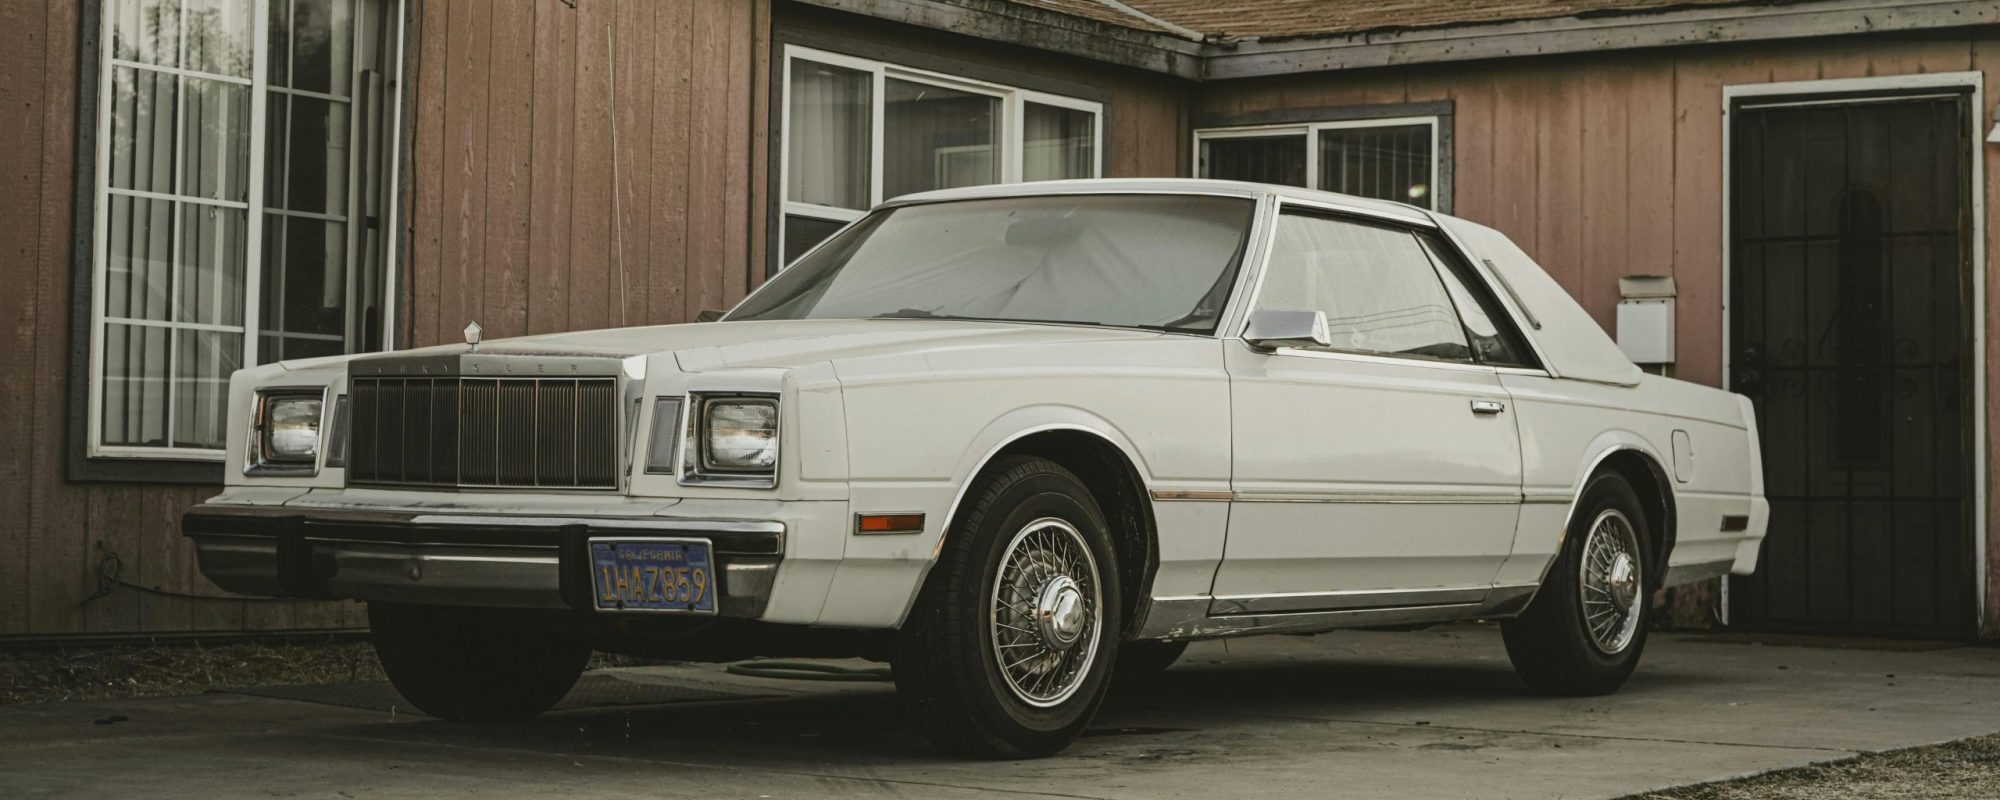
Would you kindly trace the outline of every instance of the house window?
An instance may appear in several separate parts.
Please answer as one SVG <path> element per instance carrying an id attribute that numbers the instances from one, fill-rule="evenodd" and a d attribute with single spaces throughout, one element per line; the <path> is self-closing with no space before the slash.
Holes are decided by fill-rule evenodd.
<path id="1" fill-rule="evenodd" d="M 228 378 L 240 366 L 381 348 L 386 327 L 389 177 L 401 0 L 104 0 L 97 118 L 92 273 L 90 455 L 219 459 L 225 441 Z"/>
<path id="2" fill-rule="evenodd" d="M 1437 117 L 1410 117 L 1254 127 L 1209 129 L 1196 131 L 1197 175 L 1206 178 L 1241 180 L 1287 185 L 1408 203 L 1437 210 L 1440 172 L 1439 122 Z"/>
<path id="3" fill-rule="evenodd" d="M 1097 177 L 1101 172 L 1102 104 L 788 45 L 785 51 L 780 248 L 786 265 L 880 201 L 914 192 L 1009 182 Z"/>

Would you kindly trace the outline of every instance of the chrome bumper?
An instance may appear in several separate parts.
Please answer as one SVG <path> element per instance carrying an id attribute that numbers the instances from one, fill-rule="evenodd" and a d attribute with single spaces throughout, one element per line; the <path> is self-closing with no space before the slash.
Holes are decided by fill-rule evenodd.
<path id="1" fill-rule="evenodd" d="M 643 518 L 515 517 L 319 510 L 206 504 L 191 508 L 182 518 L 182 532 L 194 542 L 202 573 L 223 590 L 255 595 L 399 602 L 442 605 L 594 610 L 589 572 L 588 539 L 597 536 L 645 536 L 696 537 L 710 540 L 720 578 L 719 615 L 757 619 L 767 607 L 784 546 L 785 526 L 778 522 Z"/>

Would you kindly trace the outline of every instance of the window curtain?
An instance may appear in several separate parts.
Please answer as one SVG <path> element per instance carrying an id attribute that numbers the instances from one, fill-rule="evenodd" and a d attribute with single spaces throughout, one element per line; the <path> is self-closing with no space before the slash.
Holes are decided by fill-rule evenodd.
<path id="1" fill-rule="evenodd" d="M 1023 127 L 1023 180 L 1030 181 L 1087 178 L 1095 176 L 1094 151 L 1096 115 L 1088 111 L 1049 106 L 1030 102 L 1024 104 Z"/>
<path id="2" fill-rule="evenodd" d="M 789 92 L 788 201 L 859 210 L 870 206 L 871 144 L 870 134 L 872 74 L 794 58 Z"/>

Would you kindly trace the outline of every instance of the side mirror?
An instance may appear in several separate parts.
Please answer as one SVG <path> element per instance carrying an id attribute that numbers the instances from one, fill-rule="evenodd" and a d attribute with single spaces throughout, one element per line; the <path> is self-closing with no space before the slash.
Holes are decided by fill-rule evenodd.
<path id="1" fill-rule="evenodd" d="M 1252 313 L 1243 337 L 1252 348 L 1269 351 L 1282 347 L 1330 347 L 1331 343 L 1328 325 L 1324 313 L 1317 310 L 1262 308 Z"/>

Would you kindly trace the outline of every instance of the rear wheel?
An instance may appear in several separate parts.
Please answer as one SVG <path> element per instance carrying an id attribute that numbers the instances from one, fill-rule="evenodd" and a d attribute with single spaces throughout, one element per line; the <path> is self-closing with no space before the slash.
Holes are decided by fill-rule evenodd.
<path id="1" fill-rule="evenodd" d="M 893 672 L 899 689 L 931 742 L 956 755 L 991 758 L 1039 757 L 1057 753 L 1081 733 L 1101 704 L 1118 648 L 1121 621 L 1117 567 L 1107 525 L 1099 507 L 1082 483 L 1067 469 L 1043 459 L 1008 456 L 992 465 L 967 497 L 967 512 L 947 532 L 943 552 L 902 632 Z"/>
<path id="2" fill-rule="evenodd" d="M 590 647 L 574 642 L 539 640 L 489 624 L 491 619 L 468 609 L 370 602 L 368 609 L 373 644 L 384 670 L 396 690 L 422 712 L 441 719 L 460 721 L 493 721 L 529 718 L 543 713 L 560 701 L 581 675 L 591 653 Z"/>
<path id="3" fill-rule="evenodd" d="M 1609 473 L 1595 477 L 1586 487 L 1565 538 L 1563 550 L 1533 602 L 1520 617 L 1502 623 L 1503 637 L 1511 660 L 1521 678 L 1537 691 L 1557 695 L 1580 696 L 1607 694 L 1621 687 L 1636 667 L 1644 647 L 1651 614 L 1651 570 L 1658 569 L 1647 557 L 1651 534 L 1635 491 L 1621 475 Z"/>

